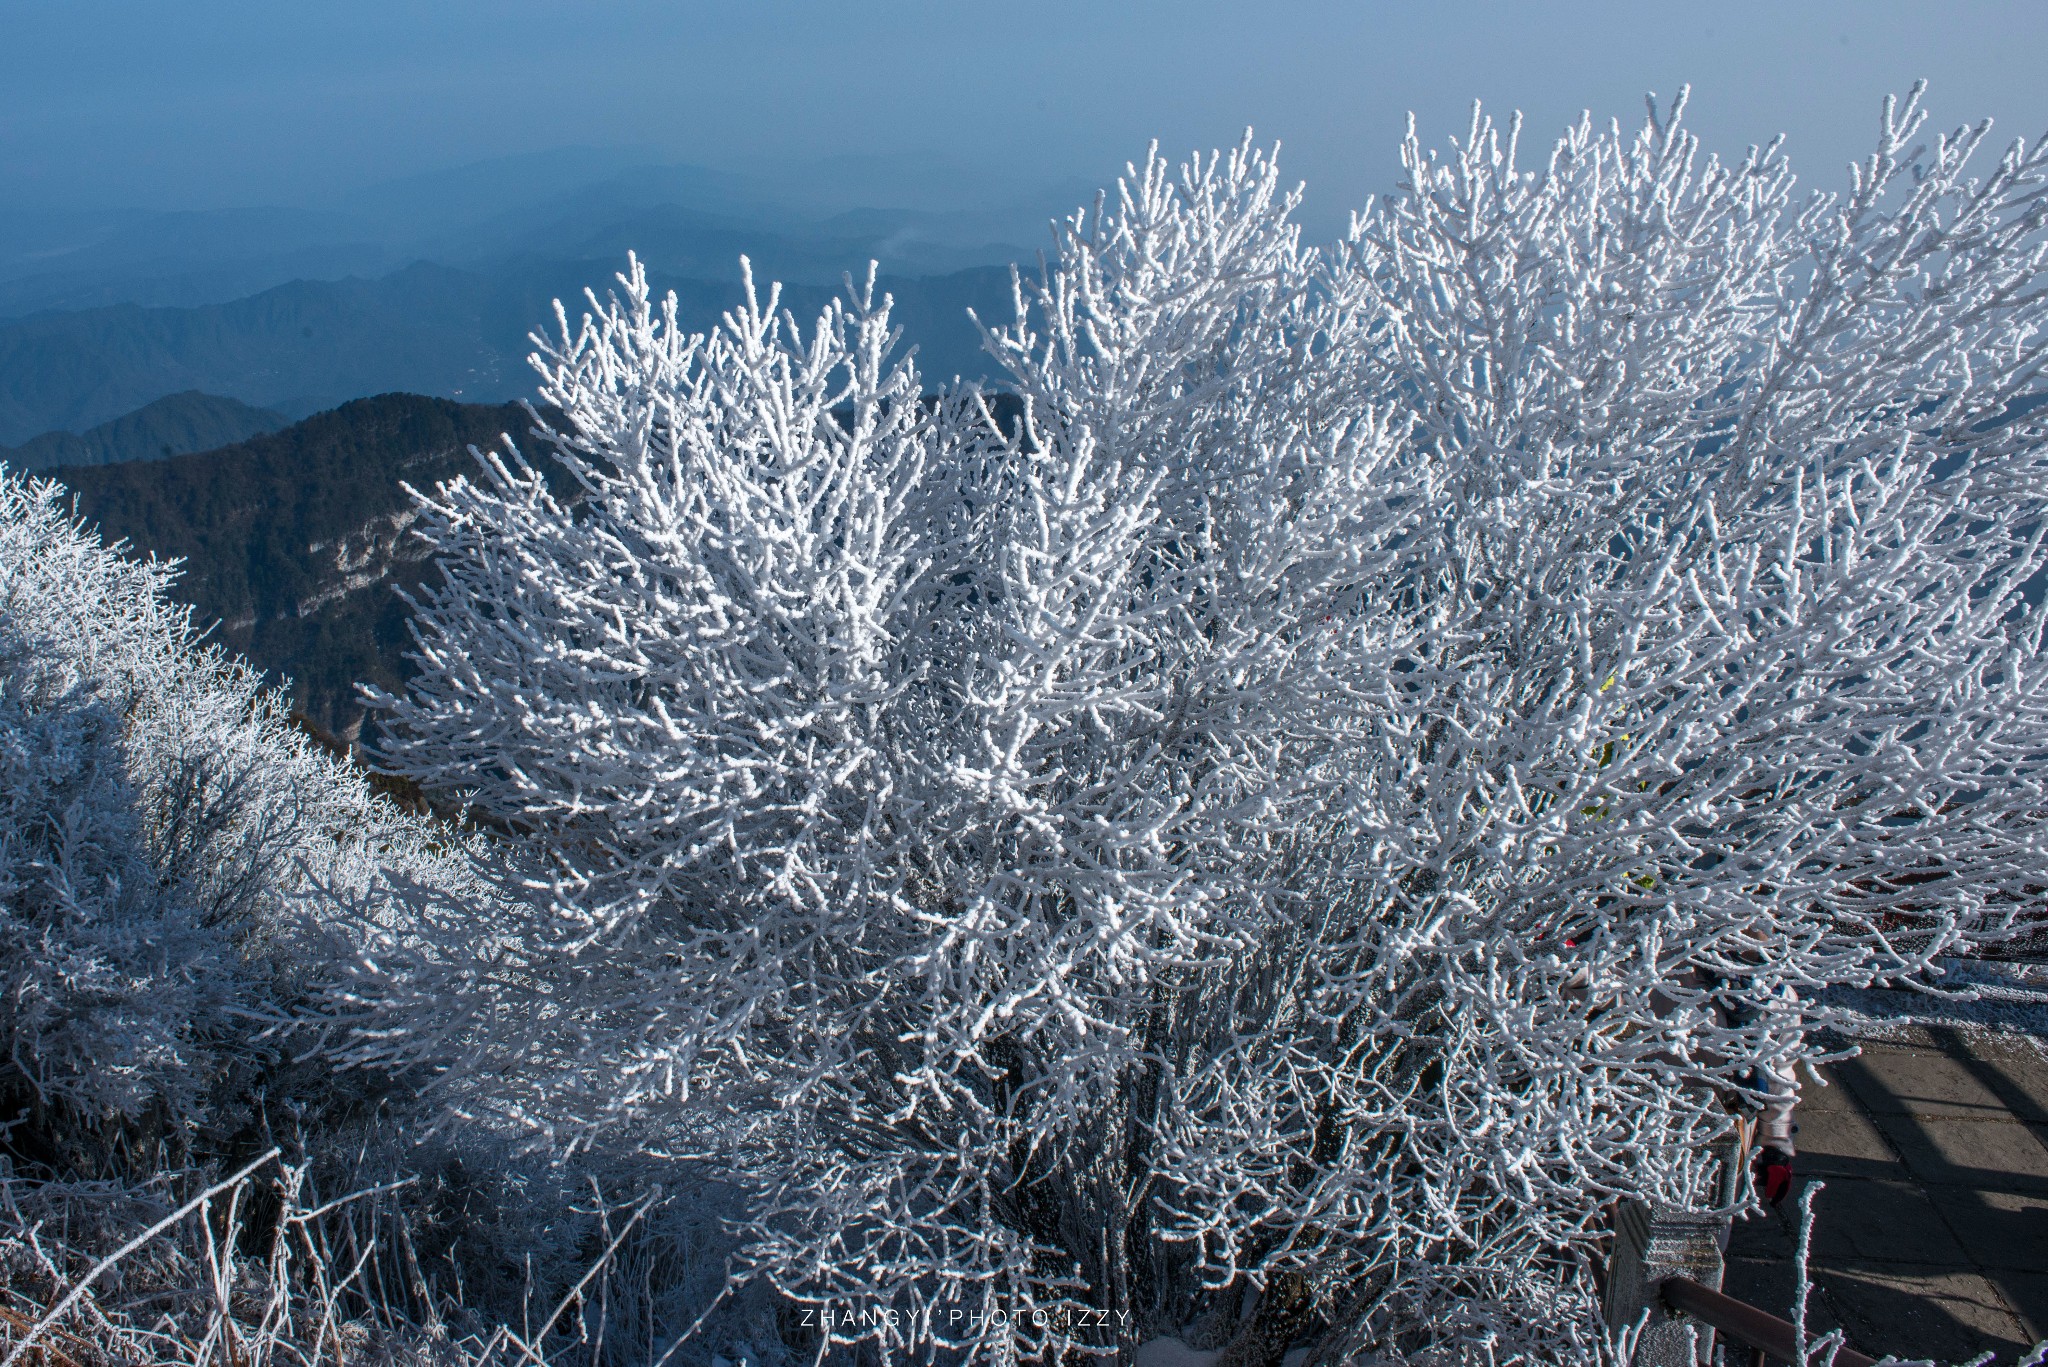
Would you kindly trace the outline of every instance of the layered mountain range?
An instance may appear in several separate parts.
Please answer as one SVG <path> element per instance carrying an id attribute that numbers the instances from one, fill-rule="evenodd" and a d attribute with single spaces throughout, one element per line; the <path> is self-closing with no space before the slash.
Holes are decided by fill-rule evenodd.
<path id="1" fill-rule="evenodd" d="M 172 395 L 195 390 L 294 419 L 363 396 L 398 390 L 489 403 L 531 394 L 530 333 L 551 327 L 557 299 L 577 318 L 586 288 L 603 294 L 636 252 L 659 290 L 675 291 L 686 327 L 708 329 L 741 298 L 742 254 L 762 287 L 784 282 L 783 303 L 805 324 L 872 261 L 932 379 L 986 374 L 979 333 L 966 312 L 997 323 L 1011 317 L 1010 264 L 1033 255 L 1014 242 L 1043 238 L 1045 221 L 1068 202 L 1060 190 L 988 198 L 971 210 L 873 206 L 865 192 L 911 193 L 907 179 L 864 167 L 822 168 L 793 180 L 640 162 L 622 151 L 566 149 L 367 186 L 322 205 L 191 211 L 42 212 L 0 204 L 0 447 L 20 447 L 55 431 L 76 436 Z M 101 458 L 57 440 L 14 464 Z"/>
<path id="2" fill-rule="evenodd" d="M 133 304 L 41 315 L 0 324 L 0 445 L 21 443 L 55 429 L 79 433 L 172 393 L 198 390 L 299 417 L 357 396 L 396 391 L 433 394 L 469 402 L 500 402 L 533 393 L 536 378 L 524 359 L 534 350 L 529 334 L 551 322 L 556 298 L 577 318 L 584 288 L 603 289 L 625 263 L 624 253 L 602 262 L 527 262 L 484 273 L 421 262 L 376 280 L 296 281 L 238 301 L 187 308 L 146 308 Z M 877 289 L 892 295 L 907 344 L 918 347 L 923 373 L 938 379 L 985 374 L 980 335 L 967 313 L 1007 322 L 1013 301 L 1007 268 L 983 267 L 929 278 L 881 278 Z M 736 266 L 731 280 L 721 283 L 649 272 L 657 289 L 675 290 L 686 327 L 708 329 L 743 297 Z M 840 288 L 800 284 L 785 288 L 781 302 L 806 326 Z"/>
<path id="3" fill-rule="evenodd" d="M 1020 195 L 991 168 L 910 168 L 842 159 L 780 176 L 655 163 L 631 151 L 569 148 L 358 187 L 321 204 L 168 212 L 134 209 L 38 212 L 17 202 L 0 206 L 0 462 L 59 478 L 107 540 L 184 565 L 176 592 L 217 642 L 276 675 L 313 723 L 350 740 L 366 725 L 357 684 L 399 688 L 407 674 L 404 590 L 431 575 L 401 481 L 423 489 L 473 467 L 468 450 L 526 430 L 526 415 L 507 401 L 534 395 L 531 333 L 552 328 L 558 299 L 575 322 L 588 289 L 604 294 L 634 251 L 658 290 L 675 292 L 682 326 L 705 331 L 742 299 L 742 254 L 763 291 L 781 280 L 780 304 L 804 327 L 872 261 L 929 387 L 989 373 L 974 315 L 993 324 L 1012 317 L 1011 262 L 1079 192 L 1071 185 Z"/>

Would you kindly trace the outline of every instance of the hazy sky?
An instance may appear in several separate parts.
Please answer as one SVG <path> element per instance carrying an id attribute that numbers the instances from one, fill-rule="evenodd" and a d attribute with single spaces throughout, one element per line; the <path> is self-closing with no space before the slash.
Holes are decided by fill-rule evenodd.
<path id="1" fill-rule="evenodd" d="M 1394 146 L 1411 109 L 1429 143 L 1462 129 L 1474 97 L 1502 111 L 1520 107 L 1544 140 L 1581 109 L 1636 120 L 1643 92 L 1693 84 L 1692 123 L 1712 148 L 1731 153 L 1782 130 L 1807 183 L 1839 184 L 1844 164 L 1869 146 L 1881 96 L 1926 76 L 1940 123 L 1994 116 L 2001 139 L 2048 130 L 2048 4 L 1838 0 L 1822 3 L 1306 3 L 1224 4 L 1206 0 L 1044 0 L 1033 4 L 891 0 L 406 0 L 182 0 L 0 0 L 0 198 L 25 207 L 140 205 L 187 208 L 306 202 L 367 181 L 564 144 L 645 146 L 665 158 L 722 166 L 788 167 L 812 158 L 878 157 L 874 199 L 976 197 L 997 181 L 1101 180 L 1156 135 L 1171 152 L 1232 141 L 1245 124 L 1284 142 L 1283 169 L 1308 182 L 1316 222 L 1394 183 Z M 906 185 L 899 168 L 934 167 Z"/>

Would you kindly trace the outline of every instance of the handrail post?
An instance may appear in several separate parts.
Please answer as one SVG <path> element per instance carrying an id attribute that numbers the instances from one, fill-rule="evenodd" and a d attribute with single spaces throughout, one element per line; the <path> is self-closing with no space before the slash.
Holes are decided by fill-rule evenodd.
<path id="1" fill-rule="evenodd" d="M 1651 1205 L 1632 1198 L 1617 1202 L 1614 1219 L 1614 1245 L 1608 1268 L 1604 1310 L 1610 1333 L 1618 1333 L 1649 1312 L 1636 1346 L 1634 1367 L 1695 1367 L 1710 1361 L 1714 1330 L 1698 1319 L 1670 1308 L 1657 1293 L 1659 1282 L 1678 1275 L 1717 1291 L 1723 1281 L 1723 1262 L 1719 1236 L 1725 1220 L 1718 1216 Z"/>

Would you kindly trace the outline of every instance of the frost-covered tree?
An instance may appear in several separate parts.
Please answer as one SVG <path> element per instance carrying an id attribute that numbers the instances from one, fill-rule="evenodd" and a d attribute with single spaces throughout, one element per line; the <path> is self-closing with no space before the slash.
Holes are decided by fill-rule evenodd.
<path id="1" fill-rule="evenodd" d="M 1022 404 L 1018 423 L 970 394 L 928 400 L 870 287 L 805 329 L 752 300 L 709 335 L 684 334 L 639 273 L 536 358 L 563 425 L 540 433 L 582 488 L 569 506 L 514 451 L 420 501 L 448 581 L 419 604 L 420 681 L 391 711 L 390 768 L 468 799 L 543 851 L 563 930 L 509 948 L 517 974 L 464 970 L 491 1025 L 454 1079 L 473 1108 L 520 1056 L 562 1081 L 518 1111 L 554 1132 L 664 1114 L 753 1192 L 751 1267 L 800 1300 L 867 1312 L 830 1332 L 919 1358 L 943 1340 L 995 1360 L 1119 1346 L 1258 1283 L 1279 1343 L 1321 1313 L 1354 1349 L 1416 1360 L 1563 1350 L 1592 1336 L 1573 1252 L 1615 1194 L 1711 1202 L 1709 1141 L 1812 1046 L 1812 989 L 1922 972 L 1937 954 L 1997 933 L 2040 892 L 2048 428 L 2021 402 L 2041 387 L 2046 148 L 2018 145 L 1971 178 L 1986 126 L 1920 144 L 1917 98 L 1885 112 L 1880 145 L 1843 196 L 1799 194 L 1775 144 L 1730 165 L 1703 156 L 1672 107 L 1633 133 L 1581 123 L 1535 169 L 1483 118 L 1443 157 L 1406 142 L 1407 185 L 1326 251 L 1303 247 L 1272 159 L 1246 146 L 1173 172 L 1156 156 L 1058 234 L 1058 255 L 988 342 Z"/>
<path id="2" fill-rule="evenodd" d="M 262 1023 L 305 989 L 319 966 L 297 929 L 314 896 L 359 893 L 394 878 L 455 890 L 471 884 L 449 840 L 371 793 L 363 776 L 325 754 L 287 720 L 286 705 L 248 666 L 199 641 L 184 610 L 164 596 L 174 569 L 109 550 L 66 512 L 60 487 L 0 471 L 0 1098 L 11 1151 L 69 1172 L 128 1174 L 187 1159 L 197 1130 L 226 1134 L 247 1123 L 250 1084 L 278 1055 L 256 1039 Z"/>

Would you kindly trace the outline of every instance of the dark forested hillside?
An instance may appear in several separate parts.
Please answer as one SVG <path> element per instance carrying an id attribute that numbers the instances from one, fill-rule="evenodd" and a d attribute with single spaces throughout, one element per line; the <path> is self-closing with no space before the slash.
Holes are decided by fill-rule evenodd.
<path id="1" fill-rule="evenodd" d="M 174 596 L 194 606 L 200 626 L 215 624 L 213 639 L 279 676 L 290 676 L 295 699 L 311 718 L 341 736 L 355 739 L 364 717 L 353 691 L 358 680 L 396 688 L 405 676 L 406 610 L 393 587 L 417 585 L 431 571 L 422 548 L 406 534 L 413 515 L 400 481 L 422 488 L 474 468 L 469 446 L 490 447 L 506 432 L 521 440 L 532 424 L 516 405 L 472 405 L 408 394 L 389 394 L 348 403 L 277 432 L 220 449 L 146 462 L 52 470 L 75 493 L 79 510 L 110 540 L 125 539 L 135 552 L 186 561 Z"/>

